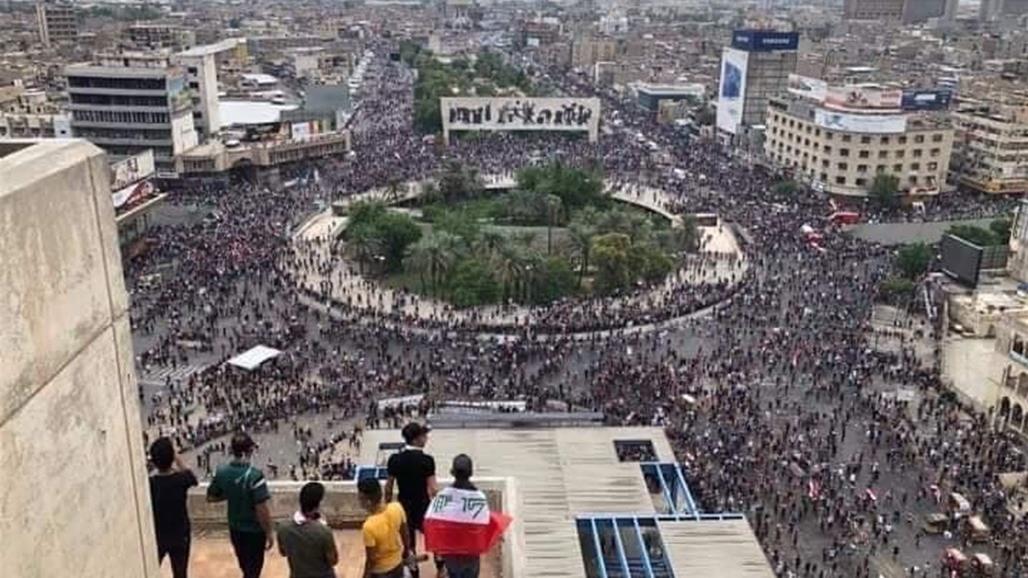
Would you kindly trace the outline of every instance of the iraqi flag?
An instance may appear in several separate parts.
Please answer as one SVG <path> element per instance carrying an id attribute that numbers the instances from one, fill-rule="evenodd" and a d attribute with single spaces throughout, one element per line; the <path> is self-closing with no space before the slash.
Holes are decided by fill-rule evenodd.
<path id="1" fill-rule="evenodd" d="M 482 555 L 495 545 L 512 520 L 509 516 L 499 513 L 491 512 L 485 494 L 477 490 L 466 490 L 449 487 L 440 491 L 431 502 L 424 521 L 425 549 L 437 555 Z"/>

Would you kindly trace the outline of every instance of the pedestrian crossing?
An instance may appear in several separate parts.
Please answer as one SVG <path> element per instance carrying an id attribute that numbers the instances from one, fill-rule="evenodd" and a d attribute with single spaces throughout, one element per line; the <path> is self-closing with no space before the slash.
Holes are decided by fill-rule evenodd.
<path id="1" fill-rule="evenodd" d="M 143 369 L 138 369 L 139 381 L 142 383 L 152 385 L 163 385 L 169 378 L 174 382 L 184 381 L 194 374 L 198 373 L 207 368 L 206 364 L 195 364 L 179 365 L 164 367 L 159 367 L 148 371 Z"/>

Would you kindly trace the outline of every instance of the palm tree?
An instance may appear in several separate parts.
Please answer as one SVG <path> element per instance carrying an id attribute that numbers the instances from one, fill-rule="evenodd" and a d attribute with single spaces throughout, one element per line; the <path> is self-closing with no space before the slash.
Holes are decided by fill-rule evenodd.
<path id="1" fill-rule="evenodd" d="M 346 248 L 354 257 L 357 260 L 359 273 L 364 274 L 364 265 L 374 259 L 379 253 L 381 248 L 378 238 L 371 234 L 371 230 L 366 227 L 359 226 L 353 228 L 350 232 L 346 241 Z"/>
<path id="2" fill-rule="evenodd" d="M 418 271 L 424 287 L 424 277 L 427 272 L 433 292 L 437 289 L 439 283 L 452 266 L 456 255 L 451 241 L 445 237 L 452 236 L 445 233 L 437 233 L 426 237 L 417 242 L 410 250 L 407 261 L 410 267 Z"/>
<path id="3" fill-rule="evenodd" d="M 481 235 L 478 244 L 478 248 L 485 258 L 491 261 L 497 254 L 501 247 L 507 244 L 507 237 L 495 229 L 491 229 L 487 228 Z"/>
<path id="4" fill-rule="evenodd" d="M 600 214 L 593 207 L 587 207 L 578 213 L 569 226 L 569 233 L 571 242 L 578 252 L 580 257 L 579 284 L 580 286 L 588 270 L 593 238 L 597 233 L 597 222 Z"/>
<path id="5" fill-rule="evenodd" d="M 545 197 L 545 201 L 547 218 L 547 255 L 552 254 L 552 230 L 554 225 L 560 216 L 562 208 L 562 201 L 560 197 L 550 194 Z"/>
<path id="6" fill-rule="evenodd" d="M 502 287 L 503 293 L 503 301 L 505 302 L 510 298 L 512 286 L 518 283 L 520 272 L 520 256 L 517 247 L 508 244 L 504 244 L 499 248 L 495 263 L 497 278 Z"/>

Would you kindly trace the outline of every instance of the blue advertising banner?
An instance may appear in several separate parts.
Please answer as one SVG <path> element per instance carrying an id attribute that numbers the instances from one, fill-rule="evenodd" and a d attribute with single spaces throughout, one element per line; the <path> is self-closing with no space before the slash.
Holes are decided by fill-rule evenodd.
<path id="1" fill-rule="evenodd" d="M 741 50 L 753 52 L 764 52 L 780 50 L 798 50 L 799 34 L 796 32 L 784 32 L 765 30 L 737 30 L 733 32 L 732 47 Z"/>
<path id="2" fill-rule="evenodd" d="M 901 107 L 905 110 L 940 110 L 948 108 L 952 100 L 953 91 L 948 89 L 932 89 L 928 90 L 904 90 L 902 96 Z"/>

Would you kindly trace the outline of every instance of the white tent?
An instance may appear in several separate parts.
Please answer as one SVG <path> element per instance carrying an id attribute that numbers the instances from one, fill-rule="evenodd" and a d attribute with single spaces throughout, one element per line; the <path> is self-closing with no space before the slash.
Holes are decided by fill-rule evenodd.
<path id="1" fill-rule="evenodd" d="M 258 345 L 230 359 L 227 363 L 234 366 L 250 371 L 257 368 L 265 362 L 278 356 L 283 352 L 273 348 L 261 345 Z"/>

